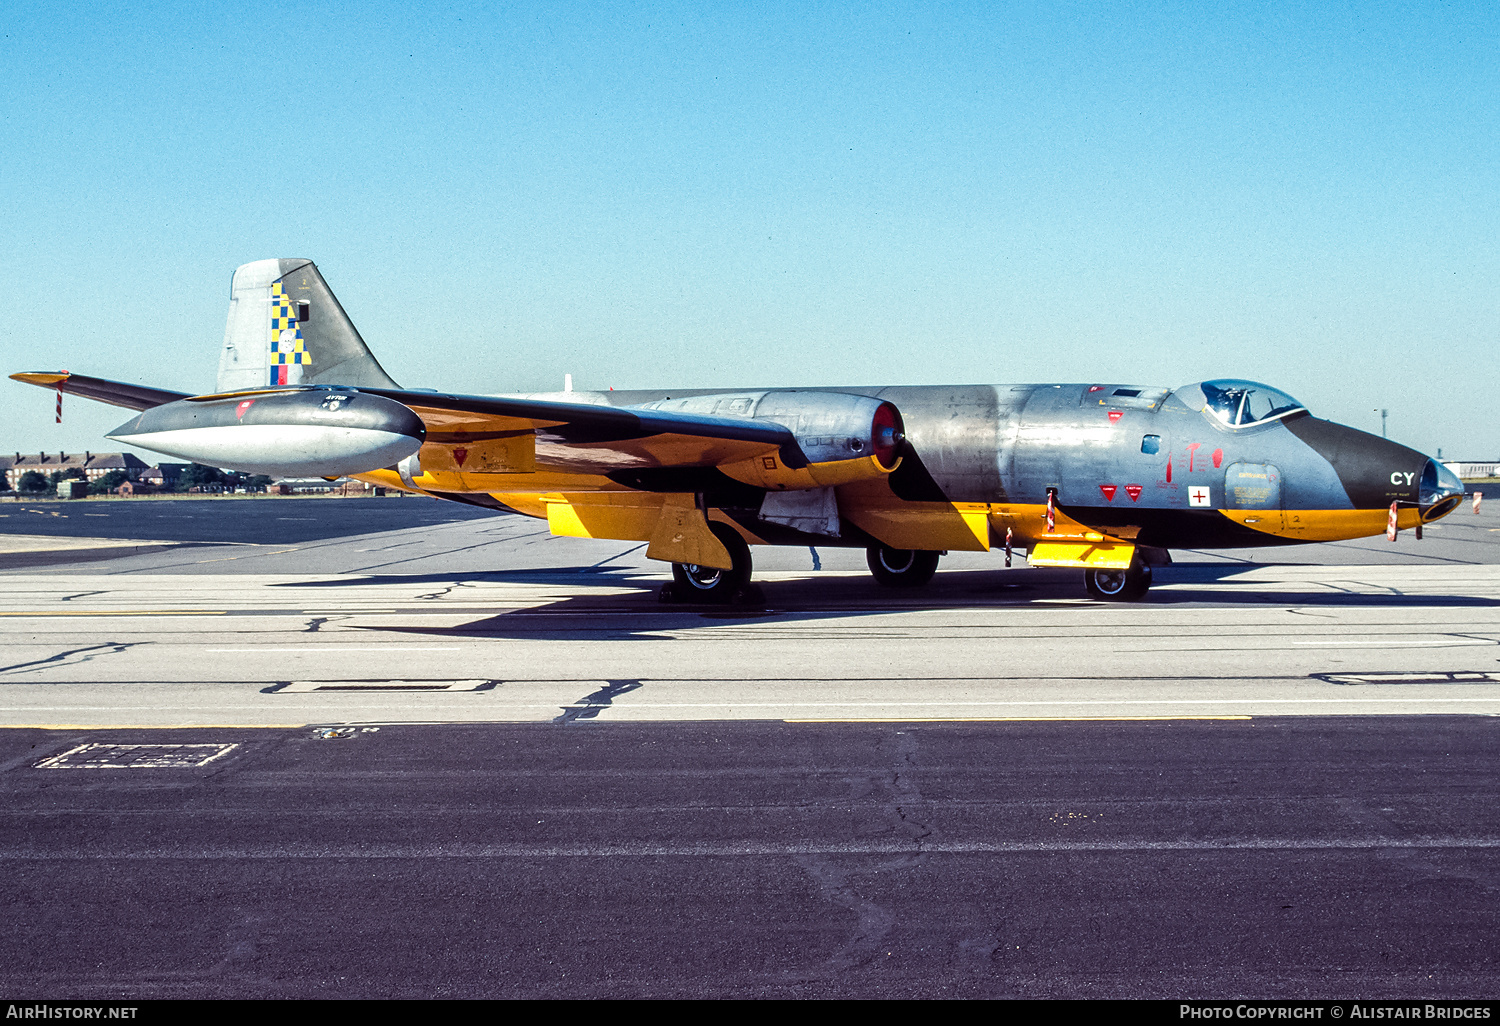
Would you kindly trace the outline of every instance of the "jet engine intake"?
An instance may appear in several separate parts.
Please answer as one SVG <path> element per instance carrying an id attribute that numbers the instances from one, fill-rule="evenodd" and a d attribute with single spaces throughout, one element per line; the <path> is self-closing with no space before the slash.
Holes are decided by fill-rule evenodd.
<path id="1" fill-rule="evenodd" d="M 107 435 L 116 441 L 198 463 L 236 471 L 284 476 L 334 477 L 390 467 L 418 450 L 425 437 L 425 428 L 419 416 L 400 402 L 356 390 L 324 387 L 280 392 L 261 392 L 181 400 L 148 409 Z"/>

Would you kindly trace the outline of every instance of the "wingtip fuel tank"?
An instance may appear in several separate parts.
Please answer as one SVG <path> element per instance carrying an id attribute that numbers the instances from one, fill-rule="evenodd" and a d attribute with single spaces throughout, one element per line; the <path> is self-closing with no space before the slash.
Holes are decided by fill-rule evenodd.
<path id="1" fill-rule="evenodd" d="M 320 388 L 290 391 L 242 393 L 182 400 L 147 409 L 109 434 L 116 441 L 202 464 L 245 472 L 292 476 L 343 476 L 389 467 L 418 451 L 426 435 L 423 421 L 410 409 L 396 401 L 350 389 Z"/>

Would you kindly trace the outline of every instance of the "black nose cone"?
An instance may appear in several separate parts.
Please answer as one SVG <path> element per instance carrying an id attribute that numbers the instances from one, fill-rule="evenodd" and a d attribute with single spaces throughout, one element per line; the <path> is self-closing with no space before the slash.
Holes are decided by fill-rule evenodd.
<path id="1" fill-rule="evenodd" d="M 1285 427 L 1317 452 L 1332 465 L 1355 508 L 1386 508 L 1393 502 L 1417 504 L 1421 498 L 1424 474 L 1430 462 L 1427 456 L 1413 449 L 1359 430 L 1309 416 L 1286 419 Z"/>

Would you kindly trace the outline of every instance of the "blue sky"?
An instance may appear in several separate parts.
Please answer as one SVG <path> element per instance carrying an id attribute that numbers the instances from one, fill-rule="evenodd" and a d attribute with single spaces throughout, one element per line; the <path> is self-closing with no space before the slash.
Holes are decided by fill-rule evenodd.
<path id="1" fill-rule="evenodd" d="M 480 391 L 556 388 L 569 371 L 579 388 L 1108 380 L 1174 385 L 1221 375 L 1261 379 L 1294 393 L 1318 414 L 1376 432 L 1387 407 L 1392 437 L 1449 458 L 1500 456 L 1500 421 L 1487 397 L 1500 335 L 1500 20 L 1492 4 L 1075 4 L 860 6 L 278 4 L 75 9 L 12 0 L 0 10 L 6 88 L 0 94 L 0 264 L 27 302 L 0 326 L 0 365 L 7 371 L 58 368 L 200 392 L 212 387 L 233 267 L 266 256 L 313 257 L 390 373 L 406 385 Z M 4 381 L 0 448 L 97 450 L 126 413 L 72 399 L 59 429 L 47 392 Z"/>

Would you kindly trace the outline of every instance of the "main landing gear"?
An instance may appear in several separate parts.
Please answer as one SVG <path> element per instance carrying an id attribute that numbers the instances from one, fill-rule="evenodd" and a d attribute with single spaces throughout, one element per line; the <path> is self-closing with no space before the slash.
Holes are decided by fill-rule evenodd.
<path id="1" fill-rule="evenodd" d="M 728 570 L 691 564 L 672 563 L 673 582 L 663 587 L 659 597 L 662 602 L 677 602 L 701 604 L 725 604 L 730 603 L 751 604 L 761 601 L 760 590 L 751 583 L 752 562 L 748 545 L 737 531 L 723 523 L 715 521 L 709 524 L 710 529 L 729 552 L 733 566 Z"/>
<path id="2" fill-rule="evenodd" d="M 935 574 L 940 556 L 939 551 L 925 550 L 903 550 L 882 546 L 872 546 L 867 549 L 867 564 L 876 581 L 881 585 L 893 587 L 917 587 L 927 584 Z"/>
<path id="3" fill-rule="evenodd" d="M 1144 597 L 1152 582 L 1152 572 L 1150 566 L 1141 562 L 1138 555 L 1127 570 L 1085 570 L 1085 583 L 1091 597 L 1107 601 L 1138 601 Z"/>

